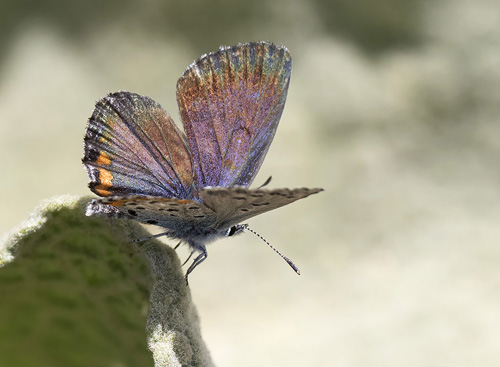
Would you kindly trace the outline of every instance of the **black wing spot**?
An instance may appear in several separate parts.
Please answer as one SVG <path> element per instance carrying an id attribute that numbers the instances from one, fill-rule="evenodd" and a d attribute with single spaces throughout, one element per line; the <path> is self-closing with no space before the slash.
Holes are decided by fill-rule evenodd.
<path id="1" fill-rule="evenodd" d="M 238 197 L 234 196 L 233 199 L 238 200 L 246 200 L 246 197 Z"/>
<path id="2" fill-rule="evenodd" d="M 194 215 L 196 216 L 192 216 L 195 218 L 205 218 L 205 215 Z"/>
<path id="3" fill-rule="evenodd" d="M 178 212 L 179 210 L 180 209 L 175 209 L 169 208 L 171 209 L 166 209 L 168 212 Z M 164 210 L 165 210 L 165 209 L 161 208 Z"/>
<path id="4" fill-rule="evenodd" d="M 98 161 L 97 160 L 100 154 L 100 151 L 92 147 L 91 147 L 86 151 L 85 158 L 86 159 L 92 162 Z"/>
<path id="5" fill-rule="evenodd" d="M 255 207 L 264 206 L 266 206 L 270 204 L 269 202 L 266 202 L 262 203 L 252 203 L 251 205 Z"/>
<path id="6" fill-rule="evenodd" d="M 129 210 L 127 211 L 129 215 L 133 216 L 137 216 L 137 212 L 133 210 Z"/>
<path id="7" fill-rule="evenodd" d="M 142 206 L 137 206 L 136 209 L 141 210 L 145 210 L 146 208 Z"/>
<path id="8" fill-rule="evenodd" d="M 250 210 L 251 209 L 245 208 L 240 208 L 240 211 L 246 212 Z"/>
<path id="9" fill-rule="evenodd" d="M 150 224 L 154 224 L 153 225 L 158 223 L 158 221 L 156 220 L 147 220 L 146 223 Z"/>
<path id="10" fill-rule="evenodd" d="M 197 210 L 201 208 L 194 206 L 190 207 L 189 207 L 186 209 L 193 210 Z"/>

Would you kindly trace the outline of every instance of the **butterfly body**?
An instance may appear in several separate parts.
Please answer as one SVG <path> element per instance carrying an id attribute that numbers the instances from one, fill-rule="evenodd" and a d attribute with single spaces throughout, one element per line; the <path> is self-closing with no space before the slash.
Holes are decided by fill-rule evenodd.
<path id="1" fill-rule="evenodd" d="M 242 221 L 318 192 L 323 189 L 248 189 L 259 169 L 275 134 L 285 101 L 291 72 L 291 59 L 287 49 L 265 41 L 222 48 L 218 51 L 204 56 L 190 66 L 179 80 L 177 86 L 177 99 L 186 135 L 177 127 L 168 113 L 157 103 L 148 97 L 124 91 L 110 94 L 99 101 L 88 123 L 84 143 L 83 161 L 90 179 L 89 188 L 103 198 L 92 200 L 87 209 L 87 214 L 124 217 L 165 228 L 164 235 L 183 241 L 200 254 L 188 269 L 187 275 L 207 257 L 206 244 L 220 238 L 234 235 L 243 231 Z"/>

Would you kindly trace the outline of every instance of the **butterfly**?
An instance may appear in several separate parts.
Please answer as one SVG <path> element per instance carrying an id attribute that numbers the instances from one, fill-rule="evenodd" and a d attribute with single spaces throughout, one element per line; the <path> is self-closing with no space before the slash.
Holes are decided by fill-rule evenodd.
<path id="1" fill-rule="evenodd" d="M 88 122 L 84 142 L 84 155 L 82 160 L 89 177 L 89 189 L 103 198 L 91 200 L 85 214 L 124 217 L 165 228 L 165 232 L 147 238 L 166 236 L 188 244 L 197 256 L 186 271 L 186 281 L 192 270 L 207 258 L 206 245 L 219 238 L 233 236 L 250 228 L 240 222 L 322 191 L 320 188 L 274 189 L 248 189 L 261 165 L 273 139 L 284 107 L 291 74 L 291 58 L 287 48 L 268 42 L 256 42 L 221 48 L 216 52 L 204 55 L 188 67 L 177 83 L 177 100 L 185 132 L 181 131 L 167 112 L 151 98 L 124 91 L 111 93 L 97 102 L 93 113 Z M 298 273 L 298 269 L 288 258 L 280 254 Z"/>

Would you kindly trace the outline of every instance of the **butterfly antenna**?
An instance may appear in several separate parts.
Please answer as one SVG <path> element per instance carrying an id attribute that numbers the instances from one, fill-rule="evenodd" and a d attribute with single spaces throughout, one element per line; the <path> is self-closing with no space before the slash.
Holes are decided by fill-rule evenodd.
<path id="1" fill-rule="evenodd" d="M 272 176 L 269 176 L 269 177 L 262 185 L 257 188 L 257 189 L 261 189 L 263 187 L 267 185 L 271 182 L 272 178 Z"/>
<path id="2" fill-rule="evenodd" d="M 258 237 L 262 240 L 272 249 L 289 264 L 292 269 L 299 275 L 300 275 L 300 271 L 296 265 L 287 257 L 285 256 L 268 242 L 268 241 L 259 234 L 252 229 L 246 224 L 244 224 L 243 227 Z"/>

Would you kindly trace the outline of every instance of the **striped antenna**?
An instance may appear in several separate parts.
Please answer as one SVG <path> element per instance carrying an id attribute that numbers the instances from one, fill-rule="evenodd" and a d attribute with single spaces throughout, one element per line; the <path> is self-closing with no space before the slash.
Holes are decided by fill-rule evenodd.
<path id="1" fill-rule="evenodd" d="M 296 265 L 287 257 L 285 256 L 274 247 L 264 238 L 258 233 L 256 232 L 247 225 L 249 224 L 243 224 L 242 227 L 243 228 L 249 231 L 261 239 L 282 258 L 284 259 L 297 274 L 300 275 L 300 271 Z"/>

